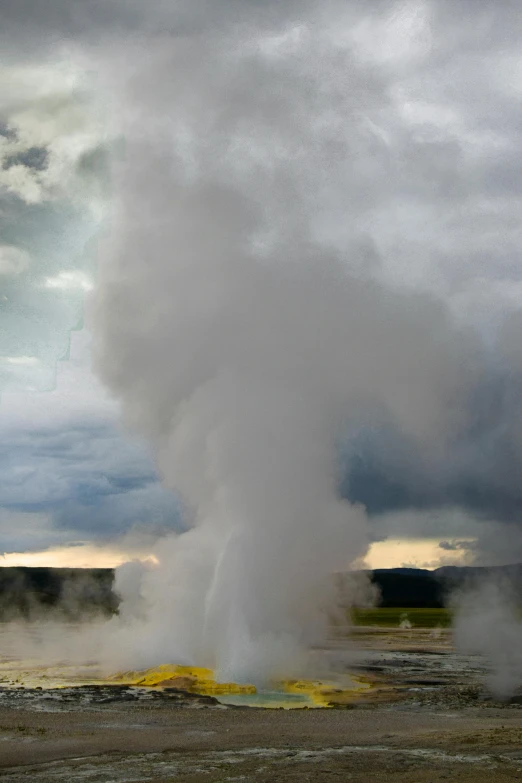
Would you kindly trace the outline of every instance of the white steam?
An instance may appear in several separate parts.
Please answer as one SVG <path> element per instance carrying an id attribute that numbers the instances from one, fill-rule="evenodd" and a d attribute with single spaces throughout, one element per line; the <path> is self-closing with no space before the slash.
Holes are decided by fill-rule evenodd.
<path id="1" fill-rule="evenodd" d="M 426 448 L 439 447 L 458 422 L 459 400 L 472 363 L 467 337 L 455 332 L 443 308 L 424 295 L 403 295 L 379 286 L 371 277 L 371 236 L 353 228 L 362 212 L 370 217 L 375 192 L 381 199 L 387 167 L 370 121 L 386 99 L 376 78 L 320 15 L 293 24 L 274 21 L 272 31 L 256 25 L 255 3 L 247 24 L 148 40 L 145 46 L 126 44 L 124 57 L 107 58 L 100 79 L 113 94 L 126 143 L 125 158 L 114 171 L 115 203 L 111 233 L 101 258 L 95 313 L 97 365 L 101 377 L 122 401 L 127 422 L 153 441 L 163 482 L 183 497 L 188 532 L 160 542 L 156 554 L 160 565 L 118 575 L 117 586 L 124 598 L 116 631 L 128 665 L 143 666 L 167 661 L 215 667 L 219 677 L 250 680 L 298 673 L 307 646 L 321 637 L 333 595 L 333 571 L 345 570 L 367 551 L 365 511 L 339 499 L 336 448 L 351 420 L 370 408 L 389 419 Z"/>
<path id="2" fill-rule="evenodd" d="M 520 591 L 507 581 L 494 580 L 490 577 L 481 584 L 467 589 L 453 598 L 455 604 L 454 633 L 455 644 L 458 650 L 464 653 L 483 656 L 487 665 L 486 686 L 493 696 L 502 700 L 506 700 L 513 696 L 522 686 L 522 621 L 520 615 Z"/>

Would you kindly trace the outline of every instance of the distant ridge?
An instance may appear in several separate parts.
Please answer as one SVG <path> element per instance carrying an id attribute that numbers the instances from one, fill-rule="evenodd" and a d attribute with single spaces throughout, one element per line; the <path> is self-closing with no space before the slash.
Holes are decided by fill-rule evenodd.
<path id="1" fill-rule="evenodd" d="M 410 574 L 416 576 L 428 575 L 429 576 L 435 572 L 425 569 L 421 569 L 413 567 L 399 567 L 401 568 L 381 569 L 376 569 L 371 573 L 383 573 L 406 574 Z"/>
<path id="2" fill-rule="evenodd" d="M 522 564 L 512 564 L 504 566 L 482 567 L 444 566 L 432 571 L 412 568 L 378 569 L 368 572 L 371 580 L 380 592 L 380 606 L 387 607 L 438 608 L 447 605 L 451 593 L 464 587 L 475 587 L 489 581 L 506 585 L 522 598 Z"/>
<path id="3" fill-rule="evenodd" d="M 0 567 L 0 619 L 4 621 L 18 618 L 35 619 L 44 614 L 67 620 L 89 619 L 98 616 L 109 616 L 117 612 L 118 599 L 113 591 L 114 569 L 89 569 L 30 567 Z M 433 571 L 408 567 L 388 569 L 378 569 L 366 572 L 380 595 L 379 605 L 385 607 L 436 608 L 445 606 L 452 591 L 467 586 L 476 586 L 489 581 L 506 585 L 522 598 L 522 563 L 503 566 L 479 567 L 443 566 Z"/>
<path id="4" fill-rule="evenodd" d="M 70 620 L 87 619 L 98 616 L 109 616 L 117 610 L 118 601 L 112 589 L 113 585 L 114 573 L 113 569 L 97 569 L 34 567 L 5 567 L 0 567 L 0 619 L 4 621 L 19 619 L 36 619 L 44 613 L 60 619 Z"/>
<path id="5" fill-rule="evenodd" d="M 444 578 L 468 579 L 471 577 L 476 577 L 480 578 L 485 576 L 502 578 L 507 577 L 508 579 L 515 578 L 522 578 L 522 562 L 516 564 L 512 564 L 500 566 L 484 566 L 480 567 L 476 566 L 444 566 L 437 569 L 432 572 L 428 572 Z"/>

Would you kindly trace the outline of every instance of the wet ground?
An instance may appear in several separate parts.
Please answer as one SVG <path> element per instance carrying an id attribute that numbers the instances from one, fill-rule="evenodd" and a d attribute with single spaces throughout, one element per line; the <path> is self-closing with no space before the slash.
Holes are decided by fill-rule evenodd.
<path id="1" fill-rule="evenodd" d="M 226 705 L 217 698 L 166 686 L 149 688 L 121 683 L 99 683 L 97 666 L 36 666 L 33 660 L 17 661 L 15 654 L 5 655 L 0 667 L 0 779 L 7 781 L 91 781 L 95 783 L 125 783 L 145 781 L 259 781 L 403 781 L 413 783 L 444 780 L 467 781 L 522 781 L 522 698 L 499 704 L 489 697 L 482 685 L 486 662 L 457 654 L 452 648 L 450 631 L 358 629 L 351 640 L 339 639 L 322 652 L 335 676 L 345 676 L 348 668 L 354 680 L 363 679 L 369 687 L 331 696 L 334 709 L 267 709 Z"/>

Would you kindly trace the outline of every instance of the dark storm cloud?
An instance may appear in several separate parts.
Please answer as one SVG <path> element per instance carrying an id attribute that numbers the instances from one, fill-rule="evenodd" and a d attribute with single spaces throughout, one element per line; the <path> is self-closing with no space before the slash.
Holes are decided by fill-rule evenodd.
<path id="1" fill-rule="evenodd" d="M 65 430 L 49 428 L 27 431 L 4 432 L 0 445 L 0 512 L 18 515 L 45 516 L 51 520 L 50 541 L 62 529 L 69 537 L 102 539 L 119 535 L 146 523 L 149 530 L 176 529 L 179 525 L 179 508 L 173 495 L 161 488 L 155 471 L 144 449 L 138 444 L 123 438 L 117 430 L 105 423 L 85 425 L 80 423 Z M 42 540 L 35 534 L 34 547 L 42 546 Z M 16 541 L 16 528 L 10 535 Z M 28 542 L 24 537 L 24 546 L 28 549 Z"/>
<path id="2" fill-rule="evenodd" d="M 485 365 L 468 399 L 468 425 L 452 437 L 445 451 L 427 457 L 391 428 L 373 423 L 372 428 L 363 428 L 344 450 L 344 477 L 341 490 L 350 499 L 364 504 L 371 516 L 370 522 L 373 535 L 377 539 L 388 536 L 471 537 L 477 541 L 441 542 L 441 550 L 467 550 L 472 561 L 482 565 L 522 561 L 522 419 L 520 405 L 522 397 L 522 377 L 514 368 L 520 367 L 519 354 L 522 334 L 519 315 L 511 316 L 486 360 Z"/>
<path id="3" fill-rule="evenodd" d="M 446 551 L 456 551 L 469 550 L 473 548 L 473 542 L 461 541 L 450 542 L 448 541 L 440 541 L 438 547 Z"/>
<path id="4" fill-rule="evenodd" d="M 15 59 L 22 57 L 29 62 L 33 57 L 38 57 L 51 46 L 64 40 L 113 29 L 133 29 L 144 16 L 137 11 L 136 4 L 115 0 L 42 0 L 0 0 L 0 17 L 2 21 L 2 38 L 4 42 L 4 54 L 8 53 Z M 20 52 L 19 47 L 24 45 L 32 47 Z"/>
<path id="5" fill-rule="evenodd" d="M 16 165 L 21 165 L 40 171 L 46 168 L 48 160 L 49 154 L 46 148 L 42 147 L 31 147 L 21 152 L 7 156 L 3 163 L 4 168 L 9 168 Z"/>
<path id="6" fill-rule="evenodd" d="M 377 415 L 370 426 L 363 427 L 348 439 L 343 451 L 344 478 L 341 487 L 343 494 L 352 500 L 364 504 L 371 516 L 371 526 L 374 537 L 405 535 L 474 537 L 476 542 L 462 542 L 456 548 L 468 551 L 475 562 L 482 564 L 522 561 L 522 432 L 522 375 L 521 371 L 522 319 L 519 311 L 506 317 L 488 349 L 483 349 L 480 369 L 467 397 L 460 403 L 467 410 L 466 425 L 455 433 L 443 451 L 421 454 L 413 443 L 384 422 L 379 425 Z M 454 544 L 442 541 L 440 545 L 445 552 L 455 548 Z"/>
<path id="7" fill-rule="evenodd" d="M 520 442 L 520 404 L 521 382 L 506 372 L 492 371 L 482 379 L 469 403 L 469 426 L 454 436 L 446 453 L 429 459 L 418 453 L 413 443 L 405 441 L 399 434 L 383 427 L 363 430 L 345 452 L 346 476 L 342 486 L 344 494 L 352 500 L 363 503 L 373 515 L 412 508 L 423 509 L 460 507 L 484 519 L 494 519 L 511 524 L 520 524 L 522 517 L 522 485 L 520 481 L 522 458 Z"/>
<path id="8" fill-rule="evenodd" d="M 16 139 L 17 133 L 11 128 L 10 128 L 8 124 L 0 120 L 0 137 L 4 137 L 5 139 L 12 140 Z"/>
<path id="9" fill-rule="evenodd" d="M 289 18 L 296 17 L 312 4 L 312 0 L 287 0 L 283 3 L 278 0 L 227 0 L 221 3 L 210 0 L 154 0 L 150 3 L 139 0 L 0 0 L 0 18 L 3 22 L 0 37 L 4 41 L 3 54 L 17 60 L 20 56 L 20 45 L 31 46 L 23 52 L 24 59 L 28 60 L 48 52 L 51 47 L 58 44 L 80 41 L 96 44 L 105 39 L 126 36 L 152 34 L 188 35 L 211 29 L 218 29 L 231 23 L 242 24 L 249 21 L 253 14 L 268 27 L 274 24 L 280 24 L 286 13 Z M 372 7 L 380 6 L 381 2 L 372 2 Z"/>

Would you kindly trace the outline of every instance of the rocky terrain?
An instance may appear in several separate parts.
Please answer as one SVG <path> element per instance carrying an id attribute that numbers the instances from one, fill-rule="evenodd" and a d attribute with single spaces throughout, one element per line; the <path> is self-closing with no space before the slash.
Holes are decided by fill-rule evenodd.
<path id="1" fill-rule="evenodd" d="M 486 664 L 478 659 L 459 655 L 453 650 L 450 630 L 358 628 L 355 639 L 336 640 L 322 653 L 331 660 L 333 673 L 347 666 L 356 678 L 363 678 L 370 687 L 339 697 L 331 708 L 269 709 L 221 704 L 219 698 L 161 685 L 152 688 L 104 682 L 84 682 L 90 671 L 53 666 L 31 669 L 27 661 L 5 660 L 2 666 L 3 685 L 0 689 L 0 778 L 10 783 L 31 779 L 46 782 L 85 780 L 94 783 L 125 783 L 151 781 L 195 783 L 225 781 L 353 781 L 359 783 L 383 780 L 410 783 L 432 783 L 436 781 L 519 781 L 522 775 L 522 700 L 518 696 L 503 704 L 489 697 L 482 684 Z M 68 674 L 61 687 L 56 687 L 60 672 Z"/>

